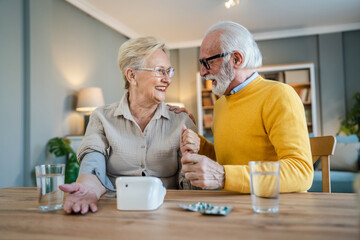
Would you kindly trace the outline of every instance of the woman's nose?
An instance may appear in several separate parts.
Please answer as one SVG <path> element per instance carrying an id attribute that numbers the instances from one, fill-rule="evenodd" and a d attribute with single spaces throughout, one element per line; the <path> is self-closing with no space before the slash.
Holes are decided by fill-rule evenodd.
<path id="1" fill-rule="evenodd" d="M 165 74 L 162 79 L 163 82 L 170 84 L 171 83 L 171 79 L 168 74 Z"/>

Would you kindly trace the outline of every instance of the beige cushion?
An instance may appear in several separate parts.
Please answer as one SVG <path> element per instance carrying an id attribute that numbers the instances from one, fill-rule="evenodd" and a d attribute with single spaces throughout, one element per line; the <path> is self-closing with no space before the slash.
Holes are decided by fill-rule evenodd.
<path id="1" fill-rule="evenodd" d="M 360 142 L 347 143 L 339 142 L 336 145 L 335 152 L 333 156 L 330 156 L 330 169 L 333 170 L 356 171 L 358 170 L 358 163 L 360 146 Z"/>

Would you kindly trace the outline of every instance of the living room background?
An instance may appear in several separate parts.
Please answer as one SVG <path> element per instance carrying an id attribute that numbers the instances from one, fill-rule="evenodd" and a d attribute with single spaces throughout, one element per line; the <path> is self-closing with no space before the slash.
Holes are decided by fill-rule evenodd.
<path id="1" fill-rule="evenodd" d="M 127 38 L 62 0 L 40 1 L 14 0 L 12 1 L 0 1 L 0 78 L 1 82 L 0 89 L 0 130 L 0 152 L 2 156 L 0 163 L 0 187 L 21 186 L 34 186 L 34 181 L 32 177 L 34 166 L 44 162 L 46 158 L 46 143 L 51 137 L 81 134 L 82 116 L 75 109 L 77 91 L 84 87 L 98 86 L 102 88 L 106 104 L 118 101 L 124 92 L 124 82 L 117 67 L 117 50 Z M 289 38 L 257 41 L 262 52 L 264 65 L 311 62 L 315 64 L 316 84 L 319 90 L 318 99 L 322 134 L 336 134 L 341 121 L 352 104 L 352 95 L 360 90 L 360 83 L 357 72 L 360 61 L 360 30 Z M 170 53 L 171 63 L 176 70 L 175 76 L 167 93 L 167 102 L 183 102 L 189 111 L 196 115 L 196 73 L 199 68 L 198 60 L 199 47 L 180 49 L 172 49 Z"/>

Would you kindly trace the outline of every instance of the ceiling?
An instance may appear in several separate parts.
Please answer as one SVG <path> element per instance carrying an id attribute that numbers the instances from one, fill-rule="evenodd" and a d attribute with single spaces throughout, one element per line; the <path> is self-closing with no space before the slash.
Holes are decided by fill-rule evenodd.
<path id="1" fill-rule="evenodd" d="M 319 34 L 360 29 L 360 0 L 244 0 L 240 0 L 240 5 L 227 9 L 224 5 L 225 0 L 65 0 L 73 5 L 129 38 L 151 35 L 167 42 L 169 48 L 180 48 L 200 46 L 203 35 L 207 28 L 218 21 L 229 20 L 237 22 L 248 28 L 256 40 L 270 39 Z"/>

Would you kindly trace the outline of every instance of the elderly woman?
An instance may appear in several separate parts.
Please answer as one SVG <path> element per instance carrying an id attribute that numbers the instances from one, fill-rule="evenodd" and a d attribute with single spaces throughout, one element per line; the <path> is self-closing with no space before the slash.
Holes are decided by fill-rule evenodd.
<path id="1" fill-rule="evenodd" d="M 78 152 L 78 158 L 81 163 L 80 172 L 76 183 L 70 184 L 65 184 L 60 187 L 64 192 L 69 192 L 63 207 L 66 212 L 80 212 L 84 215 L 89 209 L 96 213 L 98 199 L 105 193 L 106 189 L 114 191 L 115 179 L 120 176 L 152 176 L 159 177 L 166 188 L 179 189 L 188 186 L 181 174 L 181 160 L 180 142 L 181 132 L 187 132 L 186 128 L 195 130 L 195 125 L 186 112 L 174 113 L 164 103 L 166 91 L 174 74 L 174 70 L 171 66 L 165 45 L 151 37 L 146 37 L 128 40 L 119 48 L 118 62 L 125 84 L 127 91 L 119 102 L 104 106 L 97 109 L 92 113 L 86 133 Z M 182 151 L 190 150 L 198 144 L 195 137 L 193 141 L 183 142 L 181 147 Z"/>

